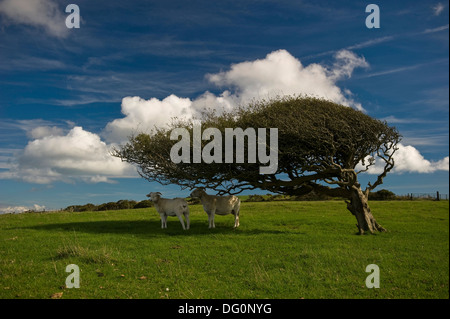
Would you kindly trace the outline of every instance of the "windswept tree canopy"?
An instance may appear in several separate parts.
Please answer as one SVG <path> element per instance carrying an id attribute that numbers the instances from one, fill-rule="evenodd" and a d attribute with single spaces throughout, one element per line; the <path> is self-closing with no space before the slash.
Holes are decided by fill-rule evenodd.
<path id="1" fill-rule="evenodd" d="M 189 121 L 175 120 L 166 128 L 155 128 L 151 134 L 139 134 L 131 137 L 127 144 L 114 151 L 114 155 L 125 161 L 136 164 L 140 175 L 150 181 L 156 181 L 162 184 L 175 184 L 185 188 L 204 186 L 214 189 L 220 194 L 236 194 L 249 189 L 257 189 L 292 195 L 303 195 L 312 191 L 332 196 L 338 196 L 346 199 L 347 209 L 356 217 L 359 233 L 382 231 L 386 231 L 373 217 L 368 204 L 368 193 L 382 183 L 385 176 L 394 166 L 393 155 L 401 138 L 396 128 L 354 109 L 321 99 L 309 97 L 286 97 L 268 101 L 260 101 L 229 112 L 218 114 L 213 111 L 205 111 L 201 119 Z M 272 154 L 276 150 L 277 160 L 276 170 L 269 174 L 262 174 L 260 170 L 261 163 L 250 161 L 248 155 L 248 149 L 255 150 L 255 134 L 247 134 L 247 129 L 260 132 L 259 128 L 265 128 L 265 138 L 257 135 L 258 156 Z M 222 161 L 231 150 L 226 148 L 226 131 L 238 129 L 248 135 L 240 135 L 240 147 L 233 156 L 240 152 L 240 156 L 247 156 L 247 161 Z M 367 171 L 369 167 L 375 164 L 375 158 L 385 164 L 383 172 L 362 191 L 357 174 Z M 197 161 L 173 161 L 170 153 L 175 144 L 176 154 L 180 153 L 178 146 L 187 139 L 189 144 L 180 151 L 187 151 L 189 160 L 197 155 Z M 185 129 L 180 141 L 171 139 L 171 132 L 178 132 L 181 128 Z M 218 161 L 198 160 L 199 145 L 202 152 L 202 158 L 209 154 L 209 160 L 214 156 Z M 277 129 L 277 145 L 272 145 L 271 134 L 272 128 Z M 208 134 L 198 133 L 198 122 L 202 123 L 200 131 L 211 128 Z M 258 150 L 261 145 L 266 154 Z M 209 134 L 212 130 L 219 134 Z M 238 144 L 236 136 L 234 145 Z"/>
<path id="2" fill-rule="evenodd" d="M 357 175 L 375 163 L 372 158 L 379 156 L 385 163 L 385 170 L 373 184 L 368 185 L 367 192 L 379 185 L 386 174 L 395 165 L 392 156 L 401 137 L 396 129 L 359 111 L 321 99 L 309 97 L 286 97 L 269 101 L 260 101 L 233 111 L 218 115 L 211 111 L 205 112 L 200 120 L 202 130 L 212 127 L 220 130 L 225 136 L 225 128 L 278 128 L 278 166 L 277 173 L 268 175 L 259 174 L 260 163 L 173 163 L 170 156 L 171 148 L 179 141 L 170 139 L 170 132 L 175 128 L 185 127 L 189 132 L 192 140 L 194 121 L 174 121 L 167 129 L 157 128 L 150 134 L 139 134 L 130 138 L 129 142 L 116 151 L 114 155 L 125 161 L 137 164 L 140 175 L 150 181 L 157 181 L 162 184 L 176 184 L 188 189 L 201 185 L 214 189 L 220 193 L 238 193 L 246 189 L 260 189 L 292 195 L 301 195 L 313 190 L 331 195 L 349 198 L 352 186 L 359 187 Z M 247 157 L 248 143 L 244 143 L 244 153 Z M 210 140 L 202 140 L 202 148 L 210 142 Z M 362 164 L 364 169 L 356 171 L 358 164 Z M 225 158 L 225 147 L 222 147 L 222 158 Z M 267 130 L 267 141 L 269 141 L 269 130 Z"/>

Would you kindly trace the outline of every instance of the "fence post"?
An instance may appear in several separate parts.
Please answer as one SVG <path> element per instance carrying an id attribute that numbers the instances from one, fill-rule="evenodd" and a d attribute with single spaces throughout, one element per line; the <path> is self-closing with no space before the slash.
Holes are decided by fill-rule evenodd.
<path id="1" fill-rule="evenodd" d="M 440 200 L 439 191 L 437 191 L 436 196 L 436 200 L 439 201 Z"/>

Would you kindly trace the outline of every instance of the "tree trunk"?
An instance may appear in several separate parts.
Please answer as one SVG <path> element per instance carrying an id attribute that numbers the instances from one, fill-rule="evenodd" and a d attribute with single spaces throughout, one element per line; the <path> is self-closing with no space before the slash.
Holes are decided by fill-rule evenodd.
<path id="1" fill-rule="evenodd" d="M 373 216 L 371 212 L 370 208 L 368 204 L 368 199 L 361 189 L 354 187 L 351 192 L 351 198 L 349 202 L 347 200 L 347 209 L 356 217 L 358 225 L 356 225 L 358 229 L 360 234 L 363 234 L 369 230 L 371 234 L 377 231 L 381 232 L 385 232 L 387 230 L 380 225 L 379 225 Z"/>

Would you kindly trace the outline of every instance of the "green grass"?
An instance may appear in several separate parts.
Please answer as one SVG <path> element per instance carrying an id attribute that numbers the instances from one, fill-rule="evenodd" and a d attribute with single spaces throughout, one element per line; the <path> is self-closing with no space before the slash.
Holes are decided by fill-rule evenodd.
<path id="1" fill-rule="evenodd" d="M 279 202 L 241 203 L 241 226 L 233 231 L 233 216 L 216 216 L 216 228 L 211 230 L 207 226 L 207 217 L 200 205 L 191 206 L 191 230 L 183 231 L 176 217 L 169 218 L 168 229 L 161 230 L 159 216 L 152 207 L 148 209 L 74 213 L 63 212 L 10 215 L 0 215 L 0 298 L 50 298 L 53 294 L 62 292 L 63 298 L 449 298 L 449 202 L 413 201 L 372 202 L 371 207 L 375 217 L 390 232 L 373 235 L 356 236 L 356 221 L 341 201 L 321 202 Z M 365 285 L 366 274 L 365 269 L 368 264 L 377 264 L 380 269 L 380 289 L 368 289 Z M 80 288 L 65 288 L 66 273 L 65 269 L 71 263 L 80 267 Z"/>

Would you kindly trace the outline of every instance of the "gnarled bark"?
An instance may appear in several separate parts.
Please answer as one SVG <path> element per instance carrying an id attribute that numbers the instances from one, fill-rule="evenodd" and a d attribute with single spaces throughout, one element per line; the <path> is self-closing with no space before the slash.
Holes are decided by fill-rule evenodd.
<path id="1" fill-rule="evenodd" d="M 368 204 L 368 198 L 359 187 L 353 187 L 352 189 L 350 201 L 346 201 L 347 205 L 347 209 L 356 217 L 357 221 L 357 227 L 361 235 L 368 231 L 371 233 L 377 232 L 386 232 L 386 229 L 381 226 L 375 219 L 372 214 L 370 208 Z"/>

